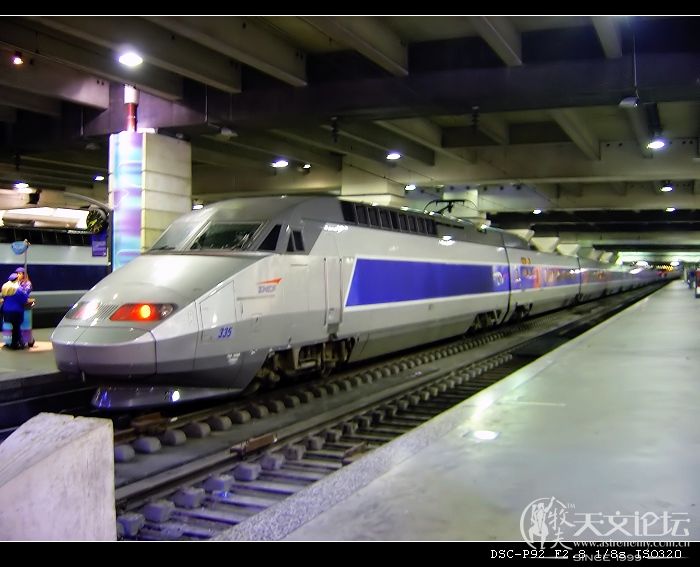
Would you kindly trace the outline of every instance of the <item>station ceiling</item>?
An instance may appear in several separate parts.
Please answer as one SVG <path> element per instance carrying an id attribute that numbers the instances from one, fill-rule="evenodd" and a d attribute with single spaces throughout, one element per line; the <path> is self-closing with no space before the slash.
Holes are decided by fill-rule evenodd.
<path id="1" fill-rule="evenodd" d="M 108 135 L 125 129 L 124 84 L 134 85 L 140 92 L 138 126 L 191 141 L 193 150 L 193 196 L 205 202 L 238 195 L 339 191 L 344 176 L 354 169 L 377 176 L 392 186 L 417 185 L 410 197 L 420 202 L 477 188 L 478 206 L 497 227 L 534 229 L 537 233 L 660 254 L 697 250 L 700 240 L 698 213 L 700 206 L 700 17 L 539 16 L 88 16 L 0 16 L 0 183 L 9 188 L 18 177 L 38 187 L 68 191 L 92 186 L 95 173 L 107 174 Z M 145 59 L 140 67 L 126 68 L 116 58 L 126 48 L 136 49 Z M 668 145 L 655 153 L 645 147 L 653 135 L 664 136 Z M 283 172 L 269 165 L 282 156 L 291 163 Z M 393 150 L 403 154 L 399 162 L 387 163 L 386 153 Z M 11 64 L 17 53 L 26 63 Z M 661 192 L 662 185 L 671 183 L 673 191 Z"/>

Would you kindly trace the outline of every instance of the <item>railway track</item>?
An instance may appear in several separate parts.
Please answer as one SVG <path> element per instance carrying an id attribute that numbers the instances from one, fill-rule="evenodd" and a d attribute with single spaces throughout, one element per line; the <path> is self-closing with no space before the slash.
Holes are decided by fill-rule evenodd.
<path id="1" fill-rule="evenodd" d="M 508 375 L 531 360 L 648 294 L 631 292 L 623 304 L 618 297 L 537 318 L 498 331 L 426 349 L 307 384 L 176 417 L 147 416 L 116 433 L 115 468 L 119 534 L 121 539 L 208 539 L 266 509 L 386 443 L 416 427 Z"/>

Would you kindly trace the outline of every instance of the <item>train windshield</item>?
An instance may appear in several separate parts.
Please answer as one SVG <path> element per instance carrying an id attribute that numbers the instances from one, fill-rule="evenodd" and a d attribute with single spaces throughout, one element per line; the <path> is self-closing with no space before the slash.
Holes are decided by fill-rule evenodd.
<path id="1" fill-rule="evenodd" d="M 260 228 L 260 224 L 250 224 L 214 222 L 209 225 L 202 234 L 198 236 L 190 248 L 192 250 L 210 250 L 214 249 L 241 250 L 248 248 L 256 231 Z"/>
<path id="2" fill-rule="evenodd" d="M 184 244 L 189 241 L 200 228 L 201 223 L 183 222 L 173 222 L 165 231 L 149 250 L 152 251 L 162 251 L 177 250 L 181 249 Z"/>

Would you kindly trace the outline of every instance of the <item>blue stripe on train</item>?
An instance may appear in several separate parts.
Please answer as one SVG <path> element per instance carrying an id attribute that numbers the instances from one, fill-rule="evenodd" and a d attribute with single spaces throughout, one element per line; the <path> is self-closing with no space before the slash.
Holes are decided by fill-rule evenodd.
<path id="1" fill-rule="evenodd" d="M 28 264 L 29 275 L 33 285 L 34 291 L 88 290 L 107 275 L 107 266 L 93 265 L 82 265 L 60 264 L 53 265 L 37 264 Z M 0 264 L 0 279 L 3 283 L 15 269 L 23 264 L 19 262 L 15 264 Z"/>
<path id="2" fill-rule="evenodd" d="M 448 297 L 508 290 L 508 266 L 450 264 L 410 261 L 381 260 L 357 258 L 346 306 L 350 307 L 354 306 Z"/>

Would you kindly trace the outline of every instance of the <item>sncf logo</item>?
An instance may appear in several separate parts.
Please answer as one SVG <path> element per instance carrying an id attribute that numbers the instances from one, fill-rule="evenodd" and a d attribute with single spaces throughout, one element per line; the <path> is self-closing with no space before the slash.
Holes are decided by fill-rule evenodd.
<path id="1" fill-rule="evenodd" d="M 282 278 L 276 278 L 258 282 L 258 294 L 275 293 L 277 286 L 282 280 Z"/>

